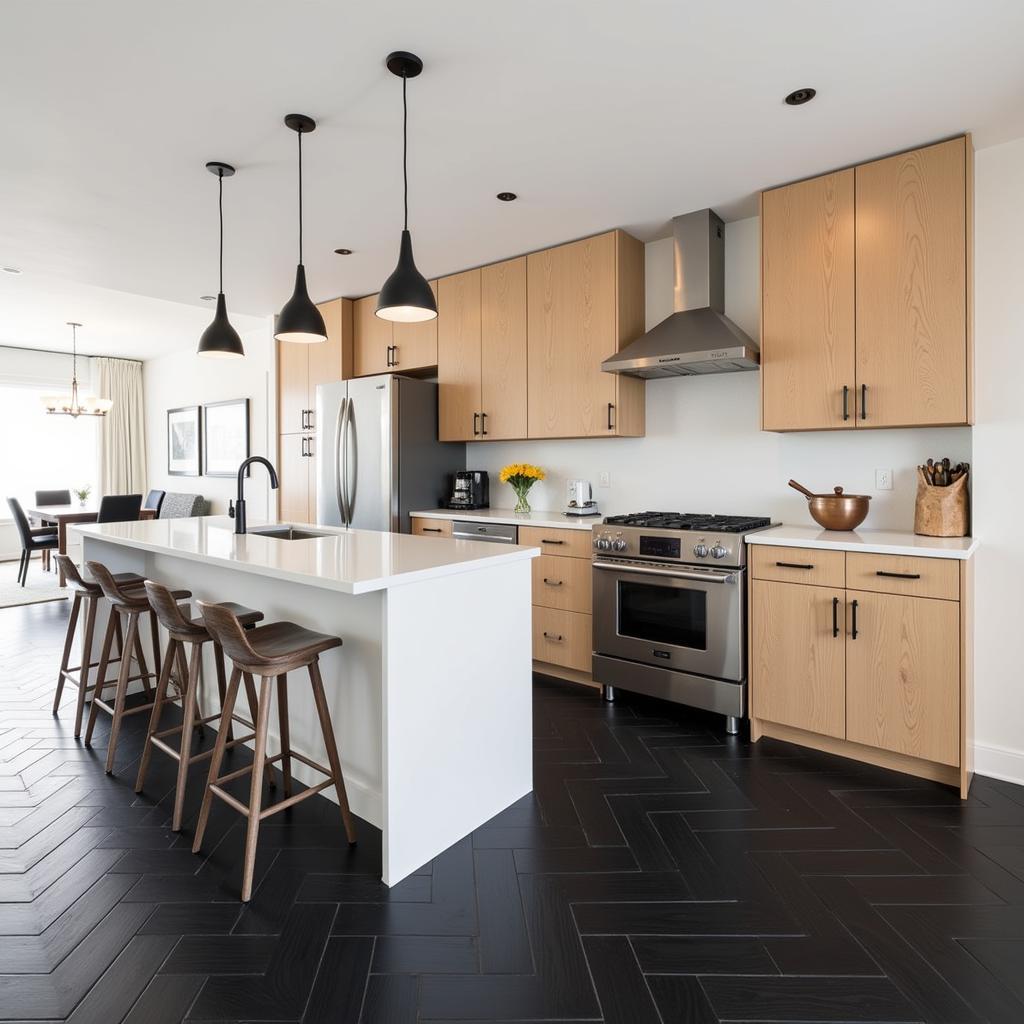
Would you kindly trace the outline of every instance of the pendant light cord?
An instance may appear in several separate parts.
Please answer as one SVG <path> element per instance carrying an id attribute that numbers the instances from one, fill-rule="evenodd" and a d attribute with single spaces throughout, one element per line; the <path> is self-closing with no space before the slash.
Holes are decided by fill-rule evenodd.
<path id="1" fill-rule="evenodd" d="M 218 169 L 219 194 L 218 198 L 219 218 L 219 293 L 223 294 L 223 274 L 224 240 L 223 199 L 223 169 Z"/>
<path id="2" fill-rule="evenodd" d="M 73 385 L 77 385 L 77 344 L 76 325 L 72 323 L 73 333 Z"/>
<path id="3" fill-rule="evenodd" d="M 298 197 L 299 243 L 299 264 L 301 267 L 303 260 L 303 192 L 302 169 L 302 137 L 303 133 L 300 129 L 297 133 L 298 139 L 298 176 L 299 180 Z"/>
<path id="4" fill-rule="evenodd" d="M 404 230 L 408 230 L 408 181 L 407 158 L 408 145 L 407 134 L 407 125 L 408 117 L 406 88 L 407 90 L 407 75 L 403 73 L 402 77 L 403 87 L 403 190 L 404 212 Z"/>

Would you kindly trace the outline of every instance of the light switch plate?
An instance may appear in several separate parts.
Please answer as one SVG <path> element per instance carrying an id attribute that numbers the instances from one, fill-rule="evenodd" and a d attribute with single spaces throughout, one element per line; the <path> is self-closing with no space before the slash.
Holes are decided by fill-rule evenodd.
<path id="1" fill-rule="evenodd" d="M 893 490 L 893 474 L 891 469 L 876 469 L 875 477 L 877 490 Z"/>
<path id="2" fill-rule="evenodd" d="M 599 474 L 599 487 L 606 488 L 610 487 L 610 472 L 604 471 Z"/>

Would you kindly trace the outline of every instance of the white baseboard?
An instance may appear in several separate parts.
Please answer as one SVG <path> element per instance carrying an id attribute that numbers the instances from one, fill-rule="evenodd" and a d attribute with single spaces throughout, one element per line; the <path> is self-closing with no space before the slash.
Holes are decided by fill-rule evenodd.
<path id="1" fill-rule="evenodd" d="M 976 744 L 974 748 L 976 773 L 982 775 L 1017 784 L 1024 785 L 1024 751 L 1014 750 L 1002 747 Z"/>

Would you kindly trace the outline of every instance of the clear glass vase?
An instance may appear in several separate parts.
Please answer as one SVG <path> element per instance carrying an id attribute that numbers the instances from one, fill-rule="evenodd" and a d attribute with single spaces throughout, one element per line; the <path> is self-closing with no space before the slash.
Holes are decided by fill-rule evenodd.
<path id="1" fill-rule="evenodd" d="M 514 513 L 529 513 L 531 509 L 528 499 L 529 487 L 513 487 L 518 499 L 514 509 Z"/>

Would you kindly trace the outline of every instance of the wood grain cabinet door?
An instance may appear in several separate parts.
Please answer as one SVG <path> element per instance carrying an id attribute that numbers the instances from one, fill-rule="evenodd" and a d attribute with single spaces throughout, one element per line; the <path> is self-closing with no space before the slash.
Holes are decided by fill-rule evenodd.
<path id="1" fill-rule="evenodd" d="M 311 407 L 309 400 L 309 351 L 312 346 L 277 341 L 278 370 L 278 430 L 280 434 L 296 434 L 308 429 L 308 414 Z"/>
<path id="2" fill-rule="evenodd" d="M 856 591 L 847 591 L 847 634 L 846 653 L 847 677 L 846 714 L 848 740 L 948 765 L 959 765 L 960 705 L 960 639 L 959 602 Z M 856 616 L 856 639 L 852 630 Z"/>
<path id="3" fill-rule="evenodd" d="M 395 323 L 392 338 L 393 350 L 391 371 L 401 373 L 438 366 L 438 317 L 431 320 L 414 323 Z M 438 281 L 430 281 L 431 288 L 437 301 Z"/>
<path id="4" fill-rule="evenodd" d="M 356 377 L 390 372 L 389 361 L 389 348 L 393 342 L 392 323 L 375 316 L 377 294 L 353 301 L 353 373 Z"/>
<path id="5" fill-rule="evenodd" d="M 856 167 L 856 237 L 857 427 L 959 424 L 968 422 L 967 227 L 967 139 L 960 138 Z"/>
<path id="6" fill-rule="evenodd" d="M 438 283 L 438 335 L 437 346 L 439 422 L 439 438 L 443 441 L 458 441 L 475 440 L 479 436 L 482 405 L 481 398 L 481 270 L 475 269 L 440 279 Z"/>
<path id="7" fill-rule="evenodd" d="M 482 414 L 481 433 L 492 441 L 527 438 L 527 257 L 521 257 L 481 268 L 481 381 L 480 410 Z"/>
<path id="8" fill-rule="evenodd" d="M 326 342 L 306 346 L 309 352 L 308 358 L 309 404 L 311 409 L 315 407 L 315 390 L 318 385 L 343 380 L 343 334 L 345 325 L 344 321 L 351 319 L 351 304 L 350 300 L 340 298 L 316 305 L 324 319 L 327 335 Z M 316 424 L 311 422 L 311 426 L 315 428 Z"/>
<path id="9" fill-rule="evenodd" d="M 752 641 L 750 657 L 752 715 L 756 718 L 838 738 L 846 737 L 845 679 L 843 619 L 844 591 L 815 586 L 754 580 L 752 584 Z"/>
<path id="10" fill-rule="evenodd" d="M 310 434 L 288 434 L 279 436 L 279 516 L 282 521 L 297 523 L 309 523 L 315 514 L 315 500 L 311 501 L 312 460 L 307 454 L 313 441 Z"/>
<path id="11" fill-rule="evenodd" d="M 615 375 L 602 372 L 600 363 L 617 350 L 616 233 L 611 232 L 531 254 L 527 258 L 528 322 L 528 437 L 614 436 L 613 413 L 617 395 Z"/>
<path id="12" fill-rule="evenodd" d="M 855 292 L 854 171 L 849 169 L 768 191 L 762 195 L 762 425 L 765 430 L 796 430 L 853 427 L 855 375 Z"/>

